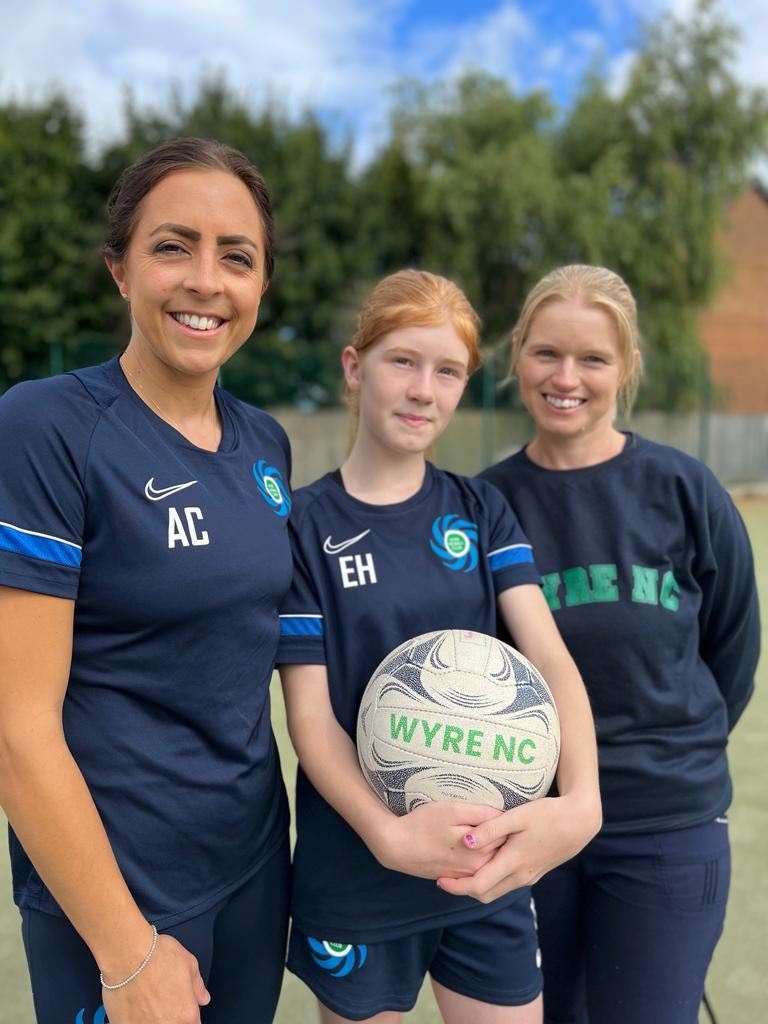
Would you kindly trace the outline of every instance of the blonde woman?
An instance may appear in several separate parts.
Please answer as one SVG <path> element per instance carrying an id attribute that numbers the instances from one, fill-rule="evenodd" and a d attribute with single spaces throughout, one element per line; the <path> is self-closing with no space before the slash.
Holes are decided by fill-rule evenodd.
<path id="1" fill-rule="evenodd" d="M 477 316 L 460 290 L 444 278 L 411 269 L 381 280 L 363 306 L 356 335 L 341 357 L 355 418 L 355 441 L 342 467 L 296 493 L 291 528 L 296 575 L 281 621 L 280 663 L 291 735 L 300 760 L 292 931 L 288 965 L 318 995 L 324 1024 L 353 1020 L 393 1024 L 414 1004 L 425 973 L 429 972 L 443 1019 L 450 1024 L 534 1024 L 541 1020 L 540 975 L 528 884 L 579 849 L 597 830 L 600 818 L 591 717 L 579 677 L 559 637 L 540 590 L 531 548 L 501 496 L 489 485 L 435 469 L 425 455 L 447 425 L 479 360 Z M 537 664 L 553 688 L 562 723 L 563 749 L 559 772 L 560 796 L 499 814 L 489 808 L 449 803 L 426 805 L 398 818 L 379 801 L 360 773 L 353 739 L 359 702 L 370 674 L 386 654 L 412 636 L 439 629 L 461 628 L 494 633 L 499 615 L 520 649 Z M 468 553 L 461 557 L 439 542 L 451 525 L 464 532 Z"/>
<path id="2" fill-rule="evenodd" d="M 617 407 L 630 408 L 642 368 L 635 301 L 621 277 L 602 267 L 571 265 L 550 272 L 530 291 L 512 335 L 511 367 L 535 427 L 532 441 L 521 451 L 481 474 L 503 492 L 535 547 L 546 600 L 585 681 L 597 725 L 604 824 L 602 831 L 577 857 L 553 871 L 534 888 L 543 958 L 545 1021 L 599 1024 L 695 1024 L 709 960 L 722 929 L 730 874 L 727 811 L 732 795 L 725 750 L 729 734 L 751 695 L 759 641 L 757 601 L 750 545 L 737 510 L 711 472 L 694 458 L 615 427 Z"/>

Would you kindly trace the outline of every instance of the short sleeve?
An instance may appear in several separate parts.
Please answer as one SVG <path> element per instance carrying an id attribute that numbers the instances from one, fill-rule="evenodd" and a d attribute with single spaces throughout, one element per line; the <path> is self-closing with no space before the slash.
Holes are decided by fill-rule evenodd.
<path id="1" fill-rule="evenodd" d="M 487 558 L 497 596 L 509 588 L 525 584 L 541 585 L 541 578 L 535 563 L 532 547 L 511 508 L 502 495 L 493 485 L 483 481 L 476 481 L 487 511 L 489 526 L 489 538 Z"/>
<path id="2" fill-rule="evenodd" d="M 83 479 L 89 444 L 99 409 L 74 377 L 58 377 L 49 380 L 23 383 L 9 390 L 0 401 L 0 585 L 71 599 L 77 595 L 81 563 L 86 501 Z"/>
<path id="3" fill-rule="evenodd" d="M 292 583 L 280 610 L 280 636 L 275 664 L 326 664 L 325 639 L 325 623 L 315 585 L 304 554 L 298 530 L 291 521 L 289 528 L 293 561 L 293 572 Z"/>

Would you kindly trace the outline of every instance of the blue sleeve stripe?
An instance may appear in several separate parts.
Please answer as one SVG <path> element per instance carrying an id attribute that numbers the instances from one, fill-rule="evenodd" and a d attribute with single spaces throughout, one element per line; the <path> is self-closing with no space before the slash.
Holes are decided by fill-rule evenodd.
<path id="1" fill-rule="evenodd" d="M 82 551 L 80 546 L 72 542 L 40 533 L 23 529 L 8 523 L 0 522 L 0 549 L 27 556 L 59 565 L 78 568 L 81 563 Z"/>
<path id="2" fill-rule="evenodd" d="M 293 614 L 280 615 L 280 637 L 322 637 L 324 633 L 323 616 L 318 614 L 307 614 L 303 615 Z"/>
<path id="3" fill-rule="evenodd" d="M 488 558 L 491 571 L 495 573 L 509 566 L 519 564 L 532 564 L 534 560 L 531 546 L 527 544 L 513 544 L 489 553 Z"/>

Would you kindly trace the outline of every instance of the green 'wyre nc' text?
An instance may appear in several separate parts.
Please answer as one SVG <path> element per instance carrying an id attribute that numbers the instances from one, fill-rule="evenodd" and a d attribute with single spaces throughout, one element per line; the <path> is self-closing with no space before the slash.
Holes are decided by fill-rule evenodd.
<path id="1" fill-rule="evenodd" d="M 482 729 L 465 729 L 459 726 L 438 722 L 431 723 L 421 718 L 413 718 L 403 715 L 390 714 L 390 739 L 421 745 L 427 748 L 473 757 L 526 765 L 534 763 L 536 748 L 536 741 L 527 737 L 520 739 L 512 735 L 504 735 L 497 733 L 487 735 Z"/>
<path id="2" fill-rule="evenodd" d="M 559 572 L 549 573 L 542 577 L 542 589 L 550 609 L 556 611 L 562 608 L 597 603 L 617 602 L 625 595 L 621 592 L 617 566 L 612 563 L 570 567 Z M 670 612 L 677 612 L 679 605 L 680 588 L 671 570 L 663 571 L 645 566 L 631 565 L 632 577 L 627 586 L 629 598 L 634 603 L 659 606 Z"/>

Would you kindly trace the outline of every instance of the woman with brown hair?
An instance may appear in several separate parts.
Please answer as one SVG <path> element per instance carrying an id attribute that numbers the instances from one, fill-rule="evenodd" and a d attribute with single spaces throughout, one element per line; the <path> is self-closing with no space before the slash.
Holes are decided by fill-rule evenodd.
<path id="1" fill-rule="evenodd" d="M 574 858 L 546 875 L 534 888 L 543 961 L 545 1021 L 599 1024 L 696 1024 L 707 967 L 722 928 L 730 876 L 727 812 L 732 793 L 725 750 L 729 735 L 751 695 L 759 642 L 756 589 L 749 540 L 730 497 L 704 465 L 679 451 L 615 428 L 616 407 L 630 409 L 642 368 L 636 307 L 630 289 L 618 275 L 603 267 L 570 264 L 548 273 L 529 293 L 512 334 L 512 370 L 536 429 L 527 447 L 481 474 L 503 492 L 535 547 L 546 599 L 587 687 L 597 727 L 604 823 L 601 833 Z"/>
<path id="2" fill-rule="evenodd" d="M 273 1019 L 281 979 L 286 931 L 288 878 L 287 807 L 269 715 L 268 687 L 278 638 L 277 607 L 290 583 L 291 561 L 286 529 L 290 454 L 286 435 L 271 417 L 233 398 L 216 385 L 218 370 L 249 337 L 274 266 L 270 198 L 258 170 L 239 152 L 210 140 L 176 139 L 152 149 L 124 172 L 109 199 L 110 231 L 104 250 L 109 269 L 130 310 L 131 338 L 119 360 L 11 388 L 0 405 L 0 679 L 0 796 L 10 822 L 14 895 L 19 908 L 39 1024 L 97 1024 L 107 1014 L 112 1024 L 168 1024 L 200 1020 L 255 1024 Z"/>

